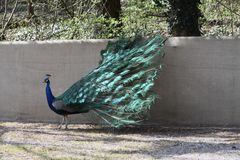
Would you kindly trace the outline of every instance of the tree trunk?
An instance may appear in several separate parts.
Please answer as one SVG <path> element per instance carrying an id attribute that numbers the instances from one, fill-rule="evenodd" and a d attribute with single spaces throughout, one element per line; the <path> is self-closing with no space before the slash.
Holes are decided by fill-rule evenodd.
<path id="1" fill-rule="evenodd" d="M 106 35 L 108 36 L 103 38 L 113 38 L 117 37 L 122 25 L 120 21 L 121 5 L 121 1 L 119 0 L 102 0 L 101 3 L 99 3 L 97 7 L 98 7 L 99 14 L 104 16 L 107 19 L 113 18 L 119 22 L 118 24 L 113 27 L 112 25 L 111 27 L 111 22 L 107 21 L 103 22 L 104 23 L 99 26 L 96 26 L 95 33 L 95 35 Z M 98 38 L 100 37 L 96 37 L 94 38 Z M 101 36 L 100 38 L 102 38 Z"/>
<path id="2" fill-rule="evenodd" d="M 70 18 L 74 18 L 75 16 L 75 12 L 74 14 L 75 11 L 74 4 L 72 0 L 60 0 L 60 4 L 61 6 L 67 14 L 68 16 L 69 14 Z"/>
<path id="3" fill-rule="evenodd" d="M 199 18 L 202 16 L 201 13 L 200 9 L 198 7 L 201 2 L 199 1 L 201 0 L 169 0 L 169 1 L 171 8 L 169 14 L 169 20 L 168 18 L 169 24 L 170 32 L 172 35 L 173 36 L 201 36 L 200 28 L 199 23 Z"/>
<path id="4" fill-rule="evenodd" d="M 4 11 L 4 0 L 0 0 L 0 12 Z"/>
<path id="5" fill-rule="evenodd" d="M 28 16 L 30 19 L 33 15 L 34 17 L 34 7 L 32 1 L 33 0 L 27 0 L 28 6 Z"/>
<path id="6" fill-rule="evenodd" d="M 102 3 L 103 11 L 102 9 L 102 14 L 107 18 L 114 18 L 119 20 L 120 16 L 121 8 L 120 0 L 103 0 Z"/>

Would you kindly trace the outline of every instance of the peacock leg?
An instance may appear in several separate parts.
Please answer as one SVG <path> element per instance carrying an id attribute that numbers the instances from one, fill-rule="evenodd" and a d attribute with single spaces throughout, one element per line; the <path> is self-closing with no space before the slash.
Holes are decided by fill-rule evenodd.
<path id="1" fill-rule="evenodd" d="M 65 129 L 68 129 L 68 116 L 66 114 L 65 119 Z"/>
<path id="2" fill-rule="evenodd" d="M 65 116 L 63 116 L 63 118 L 58 128 L 61 129 L 62 126 L 65 121 Z"/>

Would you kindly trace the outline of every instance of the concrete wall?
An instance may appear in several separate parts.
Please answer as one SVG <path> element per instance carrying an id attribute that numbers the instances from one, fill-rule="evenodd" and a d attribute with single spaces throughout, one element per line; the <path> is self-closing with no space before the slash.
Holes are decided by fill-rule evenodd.
<path id="1" fill-rule="evenodd" d="M 157 81 L 155 88 L 159 93 L 161 97 L 152 108 L 151 113 L 151 117 L 147 123 L 165 125 L 188 125 L 197 126 L 201 125 L 210 126 L 240 126 L 240 39 L 227 39 L 223 40 L 198 38 L 170 38 L 166 45 L 166 56 L 164 60 L 164 69 Z M 48 108 L 44 92 L 45 86 L 42 82 L 43 78 L 46 73 L 52 74 L 52 86 L 54 94 L 59 95 L 72 84 L 97 66 L 100 57 L 98 52 L 105 47 L 107 42 L 106 40 L 91 40 L 87 41 L 57 41 L 35 42 L 0 42 L 0 120 L 37 121 L 50 121 L 54 122 L 59 121 L 60 117 L 51 112 Z M 72 116 L 71 121 L 76 122 L 90 123 L 99 121 L 92 113 Z"/>

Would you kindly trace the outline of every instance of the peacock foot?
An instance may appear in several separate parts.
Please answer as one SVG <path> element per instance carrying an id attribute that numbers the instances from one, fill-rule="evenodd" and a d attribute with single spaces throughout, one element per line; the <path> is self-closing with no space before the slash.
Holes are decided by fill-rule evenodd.
<path id="1" fill-rule="evenodd" d="M 67 115 L 64 115 L 62 120 L 59 126 L 58 125 L 58 130 L 59 128 L 60 130 L 65 122 L 65 128 L 63 129 L 68 130 L 68 119 Z"/>

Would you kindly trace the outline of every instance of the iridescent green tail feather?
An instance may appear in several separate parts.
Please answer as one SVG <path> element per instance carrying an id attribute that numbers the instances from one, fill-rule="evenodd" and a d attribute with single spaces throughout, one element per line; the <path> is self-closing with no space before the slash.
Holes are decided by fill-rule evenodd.
<path id="1" fill-rule="evenodd" d="M 157 96 L 151 90 L 154 84 L 154 82 L 162 66 L 161 62 L 164 54 L 163 50 L 164 40 L 160 35 L 155 35 L 149 38 L 145 38 L 138 36 L 132 39 L 126 38 L 122 38 L 115 42 L 109 42 L 106 49 L 101 52 L 102 59 L 98 67 L 91 72 L 86 76 L 77 82 L 68 90 L 59 97 L 57 98 L 63 100 L 65 104 L 75 106 L 84 106 L 88 110 L 92 110 L 112 126 L 118 127 L 137 124 L 146 119 L 150 108 Z"/>

